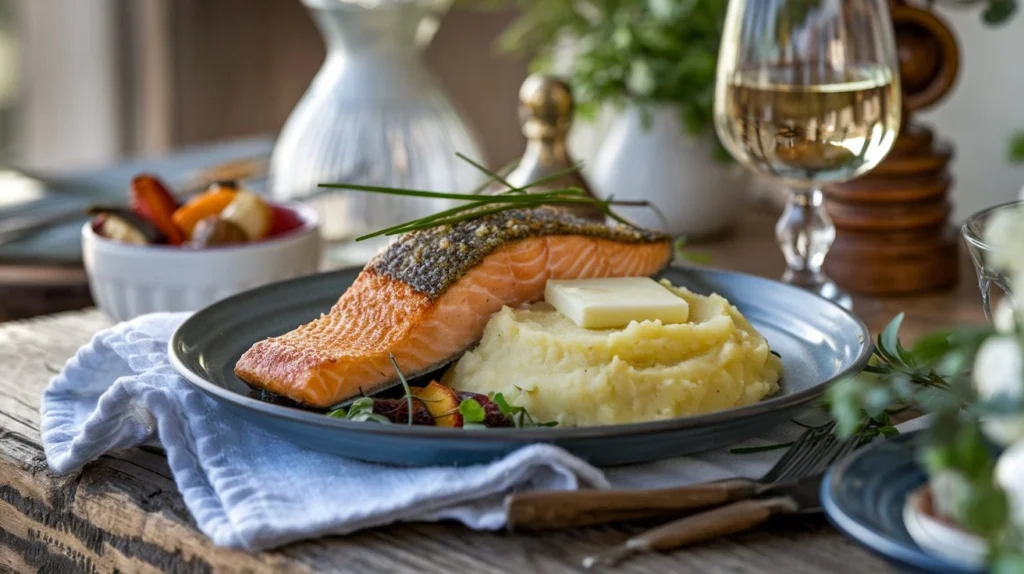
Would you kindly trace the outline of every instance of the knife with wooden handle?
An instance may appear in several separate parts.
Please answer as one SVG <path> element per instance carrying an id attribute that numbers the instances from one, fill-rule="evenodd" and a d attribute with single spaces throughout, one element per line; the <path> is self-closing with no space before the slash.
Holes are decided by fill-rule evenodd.
<path id="1" fill-rule="evenodd" d="M 742 500 L 685 517 L 632 537 L 622 544 L 600 554 L 585 558 L 582 565 L 588 569 L 598 565 L 611 565 L 630 555 L 645 552 L 669 550 L 745 531 L 760 525 L 774 515 L 821 512 L 820 489 L 823 476 L 819 474 L 774 489 L 771 496 Z"/>
<path id="2" fill-rule="evenodd" d="M 765 486 L 751 479 L 736 478 L 709 483 L 673 488 L 650 490 L 603 490 L 526 492 L 513 494 L 506 499 L 507 525 L 510 530 L 550 529 L 589 526 L 619 521 L 687 512 L 717 506 L 757 495 Z"/>

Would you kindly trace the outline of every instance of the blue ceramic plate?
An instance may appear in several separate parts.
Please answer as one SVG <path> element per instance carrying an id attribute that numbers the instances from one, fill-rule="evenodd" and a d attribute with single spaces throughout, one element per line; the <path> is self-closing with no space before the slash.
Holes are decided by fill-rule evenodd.
<path id="1" fill-rule="evenodd" d="M 822 394 L 828 382 L 859 371 L 869 358 L 869 334 L 864 325 L 846 310 L 809 292 L 773 281 L 736 273 L 698 269 L 670 268 L 661 276 L 701 294 L 720 293 L 736 305 L 781 356 L 784 366 L 780 392 L 756 404 L 698 416 L 634 424 L 596 427 L 513 429 L 458 429 L 358 422 L 329 418 L 315 412 L 261 401 L 248 386 L 234 375 L 233 368 L 241 354 L 258 340 L 282 334 L 327 312 L 358 274 L 358 269 L 341 270 L 269 285 L 236 295 L 198 312 L 181 325 L 170 341 L 169 352 L 176 369 L 198 388 L 239 415 L 300 445 L 352 458 L 403 465 L 469 464 L 490 461 L 531 442 L 554 443 L 600 466 L 664 459 L 725 446 L 754 436 L 786 420 Z"/>
<path id="2" fill-rule="evenodd" d="M 877 442 L 858 451 L 832 468 L 823 480 L 821 497 L 824 511 L 834 526 L 872 551 L 906 571 L 939 574 L 982 574 L 982 570 L 965 568 L 936 555 L 927 553 L 914 542 L 904 526 L 903 511 L 905 501 L 911 493 L 926 482 L 927 478 L 915 461 L 913 443 L 916 432 L 893 439 Z"/>

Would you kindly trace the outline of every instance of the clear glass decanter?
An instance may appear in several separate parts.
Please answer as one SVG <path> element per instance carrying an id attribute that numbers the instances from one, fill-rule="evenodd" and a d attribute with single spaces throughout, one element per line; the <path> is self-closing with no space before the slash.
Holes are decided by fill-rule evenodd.
<path id="1" fill-rule="evenodd" d="M 475 159 L 482 156 L 471 134 L 421 60 L 421 51 L 429 42 L 450 2 L 434 0 L 303 0 L 325 39 L 327 54 L 324 64 L 286 122 L 275 145 L 270 166 L 270 192 L 276 200 L 303 200 L 319 210 L 329 265 L 360 264 L 369 259 L 388 240 L 384 238 L 357 243 L 352 240 L 360 235 L 436 212 L 450 206 L 447 201 L 384 195 L 316 187 L 319 183 L 340 182 L 441 191 L 469 191 L 481 181 L 478 172 L 454 155 L 457 151 Z"/>

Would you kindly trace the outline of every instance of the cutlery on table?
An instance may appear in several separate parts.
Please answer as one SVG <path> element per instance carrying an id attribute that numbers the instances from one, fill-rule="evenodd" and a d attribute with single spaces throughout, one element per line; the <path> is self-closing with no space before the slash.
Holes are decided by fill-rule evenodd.
<path id="1" fill-rule="evenodd" d="M 771 495 L 739 501 L 682 518 L 632 537 L 622 544 L 604 552 L 584 559 L 583 566 L 589 568 L 612 565 L 630 555 L 645 552 L 671 550 L 682 546 L 706 541 L 751 529 L 763 523 L 774 515 L 818 513 L 822 510 L 819 496 L 823 472 L 776 487 Z M 848 440 L 846 451 L 852 450 L 854 442 Z"/>
<path id="2" fill-rule="evenodd" d="M 793 480 L 821 473 L 840 455 L 845 453 L 849 447 L 834 436 L 834 422 L 806 430 L 771 469 L 758 480 L 746 478 L 735 478 L 675 488 L 634 490 L 537 491 L 511 494 L 506 500 L 507 522 L 509 530 L 521 530 L 588 526 L 620 521 L 685 513 L 772 493 L 774 489 L 789 485 Z"/>

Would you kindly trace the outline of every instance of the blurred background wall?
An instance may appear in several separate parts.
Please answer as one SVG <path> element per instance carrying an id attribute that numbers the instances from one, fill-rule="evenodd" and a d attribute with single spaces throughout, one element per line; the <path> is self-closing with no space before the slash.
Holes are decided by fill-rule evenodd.
<path id="1" fill-rule="evenodd" d="M 42 169 L 71 170 L 112 161 L 124 156 L 156 154 L 171 148 L 241 136 L 275 133 L 319 66 L 324 52 L 320 37 L 298 0 L 0 0 L 0 161 Z M 954 95 L 923 116 L 957 146 L 955 195 L 961 217 L 980 208 L 1013 198 L 1024 181 L 1024 168 L 1007 162 L 1007 144 L 1014 131 L 1024 129 L 1024 78 L 1018 62 L 1024 44 L 1024 18 L 1019 15 L 1003 28 L 985 28 L 975 10 L 943 12 L 953 23 L 963 47 L 962 74 Z M 513 16 L 508 12 L 485 12 L 456 7 L 445 19 L 427 54 L 427 60 L 473 128 L 491 165 L 504 164 L 523 150 L 516 113 L 516 92 L 527 71 L 524 62 L 496 54 L 492 42 Z M 574 138 L 580 158 L 591 159 L 607 123 L 579 127 Z"/>

